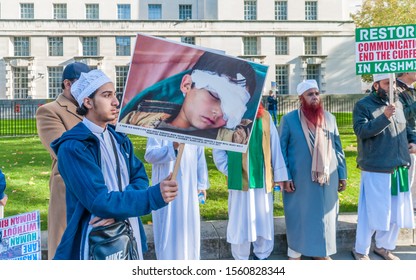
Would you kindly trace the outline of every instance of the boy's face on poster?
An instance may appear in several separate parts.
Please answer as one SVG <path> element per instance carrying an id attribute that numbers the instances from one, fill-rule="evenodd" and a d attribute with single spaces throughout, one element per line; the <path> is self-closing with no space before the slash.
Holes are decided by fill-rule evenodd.
<path id="1" fill-rule="evenodd" d="M 209 129 L 222 127 L 226 125 L 221 107 L 221 101 L 216 94 L 205 89 L 190 88 L 190 90 L 186 93 L 186 97 L 183 105 L 182 110 L 186 118 L 189 122 L 190 126 L 194 127 L 198 129 Z"/>
<path id="2" fill-rule="evenodd" d="M 212 129 L 222 127 L 226 125 L 226 122 L 224 118 L 224 114 L 221 108 L 221 101 L 216 93 L 203 88 L 197 89 L 192 82 L 192 79 L 190 75 L 185 75 L 182 80 L 181 86 L 181 90 L 185 96 L 185 99 L 178 117 L 172 122 L 172 125 L 183 128 L 188 128 L 192 127 L 198 129 Z"/>

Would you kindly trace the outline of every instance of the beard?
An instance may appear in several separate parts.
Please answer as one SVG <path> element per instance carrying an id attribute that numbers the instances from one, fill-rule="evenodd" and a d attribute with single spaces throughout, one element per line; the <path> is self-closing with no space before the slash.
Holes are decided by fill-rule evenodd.
<path id="1" fill-rule="evenodd" d="M 387 91 L 380 87 L 379 87 L 376 92 L 379 97 L 383 100 L 384 100 L 388 101 L 389 99 Z"/>
<path id="2" fill-rule="evenodd" d="M 303 97 L 301 97 L 301 109 L 305 116 L 310 122 L 316 126 L 321 125 L 324 118 L 324 111 L 321 99 L 318 104 L 314 105 L 309 105 Z"/>

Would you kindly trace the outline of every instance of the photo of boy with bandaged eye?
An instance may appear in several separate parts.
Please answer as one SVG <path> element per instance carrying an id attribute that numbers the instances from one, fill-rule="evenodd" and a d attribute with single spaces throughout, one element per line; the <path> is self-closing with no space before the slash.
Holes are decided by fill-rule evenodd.
<path id="1" fill-rule="evenodd" d="M 191 58 L 196 62 L 191 62 L 188 68 L 166 77 L 141 90 L 138 94 L 129 96 L 123 99 L 119 123 L 151 129 L 161 130 L 169 132 L 246 145 L 249 139 L 250 131 L 261 94 L 261 89 L 267 67 L 254 65 L 245 60 L 199 49 L 194 51 L 195 55 Z M 140 66 L 145 67 L 146 64 L 132 64 L 127 83 L 130 78 L 140 79 L 139 70 Z M 134 52 L 137 56 L 142 49 L 142 54 L 152 55 L 157 61 L 157 53 L 150 51 L 143 50 L 143 48 L 149 48 L 149 39 L 146 45 L 139 46 L 139 52 Z M 157 44 L 176 44 L 156 38 L 150 43 Z M 178 48 L 193 48 L 185 45 L 171 46 Z M 157 47 L 151 49 L 157 51 Z M 184 58 L 189 59 L 185 54 Z"/>

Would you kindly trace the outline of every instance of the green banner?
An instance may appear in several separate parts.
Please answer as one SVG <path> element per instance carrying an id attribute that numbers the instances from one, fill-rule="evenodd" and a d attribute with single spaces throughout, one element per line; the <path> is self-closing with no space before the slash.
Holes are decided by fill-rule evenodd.
<path id="1" fill-rule="evenodd" d="M 391 40 L 401 39 L 414 38 L 416 37 L 416 25 L 403 25 L 399 26 L 385 26 L 381 27 L 363 28 L 356 28 L 356 42 L 363 42 Z"/>
<path id="2" fill-rule="evenodd" d="M 412 72 L 416 71 L 416 25 L 387 26 L 366 28 L 357 28 L 355 33 L 356 37 L 356 75 L 386 73 Z"/>
<path id="3" fill-rule="evenodd" d="M 374 73 L 389 73 L 410 72 L 414 72 L 416 68 L 416 59 L 411 60 L 390 61 L 378 62 L 370 62 L 356 63 L 356 74 L 358 75 Z"/>

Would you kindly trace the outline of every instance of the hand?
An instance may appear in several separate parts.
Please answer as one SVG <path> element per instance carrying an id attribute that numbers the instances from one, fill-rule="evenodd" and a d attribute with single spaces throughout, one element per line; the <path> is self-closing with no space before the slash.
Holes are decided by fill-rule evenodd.
<path id="1" fill-rule="evenodd" d="M 345 190 L 347 185 L 347 183 L 345 179 L 340 179 L 342 180 L 339 180 L 338 192 L 341 192 Z"/>
<path id="2" fill-rule="evenodd" d="M 200 189 L 199 191 L 198 189 L 198 194 L 201 193 L 205 194 L 204 195 L 204 200 L 206 200 L 207 194 L 206 190 L 202 189 Z"/>
<path id="3" fill-rule="evenodd" d="M 3 199 L 0 200 L 0 205 L 5 206 L 7 202 L 8 198 L 9 197 L 5 194 L 3 198 Z"/>
<path id="4" fill-rule="evenodd" d="M 416 144 L 412 143 L 409 143 L 408 145 L 409 153 L 410 153 L 416 154 Z"/>
<path id="5" fill-rule="evenodd" d="M 178 149 L 179 145 L 179 143 L 177 142 L 173 142 L 173 147 L 176 151 Z"/>
<path id="6" fill-rule="evenodd" d="M 283 190 L 286 192 L 290 193 L 295 191 L 295 187 L 293 181 L 284 181 L 283 183 L 282 181 Z"/>
<path id="7" fill-rule="evenodd" d="M 99 217 L 95 217 L 88 223 L 93 227 L 106 226 L 115 223 L 115 219 L 111 218 L 107 219 L 103 219 Z"/>
<path id="8" fill-rule="evenodd" d="M 394 104 L 390 104 L 387 106 L 386 107 L 384 111 L 385 116 L 388 118 L 389 118 L 395 114 L 395 106 Z"/>
<path id="9" fill-rule="evenodd" d="M 162 196 L 166 204 L 172 201 L 173 201 L 177 194 L 178 188 L 176 180 L 171 180 L 172 176 L 172 173 L 160 183 L 160 188 Z"/>

